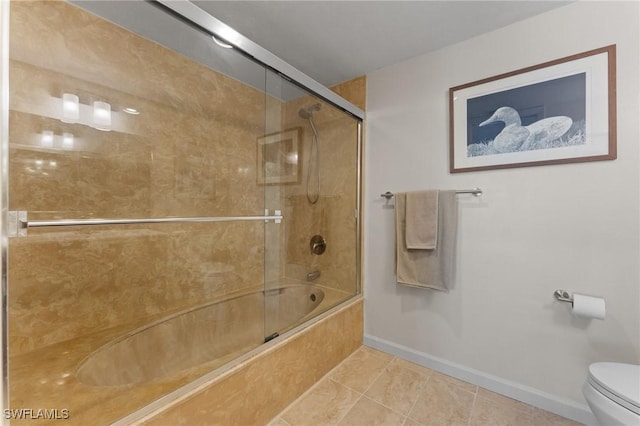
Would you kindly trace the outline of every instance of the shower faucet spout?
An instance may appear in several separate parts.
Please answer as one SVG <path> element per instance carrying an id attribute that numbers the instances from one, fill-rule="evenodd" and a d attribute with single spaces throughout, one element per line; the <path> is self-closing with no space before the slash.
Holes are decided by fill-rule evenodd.
<path id="1" fill-rule="evenodd" d="M 312 281 L 316 279 L 321 276 L 321 271 L 317 270 L 315 271 L 314 271 L 307 273 L 306 277 L 307 281 Z"/>

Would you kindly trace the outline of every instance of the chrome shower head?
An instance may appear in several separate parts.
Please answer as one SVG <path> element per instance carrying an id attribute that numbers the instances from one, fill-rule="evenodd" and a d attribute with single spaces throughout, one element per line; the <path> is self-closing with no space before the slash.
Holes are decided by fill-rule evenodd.
<path id="1" fill-rule="evenodd" d="M 316 103 L 306 108 L 301 108 L 298 112 L 299 116 L 304 119 L 310 119 L 312 116 L 314 111 L 318 111 L 322 108 L 320 103 Z"/>

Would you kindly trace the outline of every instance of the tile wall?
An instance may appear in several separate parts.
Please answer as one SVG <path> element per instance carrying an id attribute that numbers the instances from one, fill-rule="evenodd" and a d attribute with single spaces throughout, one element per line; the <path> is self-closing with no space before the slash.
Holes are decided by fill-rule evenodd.
<path id="1" fill-rule="evenodd" d="M 241 83 L 62 1 L 11 2 L 10 113 L 10 210 L 27 210 L 31 220 L 72 218 L 263 215 L 266 196 L 285 207 L 285 226 L 267 225 L 267 232 L 275 235 L 275 245 L 269 248 L 278 255 L 265 258 L 265 225 L 257 222 L 76 228 L 29 230 L 29 237 L 10 239 L 9 276 L 9 365 L 11 405 L 15 407 L 38 407 L 55 395 L 81 395 L 75 418 L 87 420 L 98 413 L 90 401 L 104 399 L 99 388 L 87 391 L 74 381 L 74 368 L 89 352 L 130 330 L 174 312 L 250 288 L 263 287 L 265 268 L 277 277 L 302 278 L 311 267 L 324 270 L 320 283 L 353 294 L 355 283 L 355 221 L 352 216 L 355 203 L 355 123 L 326 105 L 316 119 L 322 146 L 322 198 L 319 230 L 298 221 L 297 215 L 306 214 L 305 205 L 296 207 L 297 197 L 304 193 L 302 181 L 278 191 L 257 183 L 256 140 L 265 134 L 265 104 L 278 109 L 276 128 L 303 127 L 303 156 L 310 139 L 310 127 L 295 116 L 304 99 L 285 104 Z M 127 388 L 110 394 L 115 404 L 104 403 L 106 419 L 115 419 L 175 387 L 166 383 L 148 388 L 139 399 Z M 297 249 L 285 249 L 296 238 L 288 231 L 301 226 L 300 232 L 326 234 L 330 248 L 320 264 L 313 258 L 292 258 Z M 111 131 L 103 131 L 85 118 L 93 101 L 109 102 L 112 109 Z M 76 94 L 80 101 L 80 123 L 62 122 L 62 93 Z M 362 100 L 364 93 L 361 79 L 349 90 Z M 138 109 L 138 116 L 122 112 L 126 107 Z M 353 322 L 356 330 L 361 328 L 361 320 Z"/>

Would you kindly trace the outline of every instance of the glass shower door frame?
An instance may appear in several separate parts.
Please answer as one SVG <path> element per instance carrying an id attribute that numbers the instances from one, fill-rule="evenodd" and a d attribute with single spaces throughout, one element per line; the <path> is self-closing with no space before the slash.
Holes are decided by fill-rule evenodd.
<path id="1" fill-rule="evenodd" d="M 7 322 L 8 310 L 7 299 L 8 279 L 8 156 L 9 138 L 8 134 L 9 96 L 9 20 L 10 1 L 0 1 L 0 138 L 0 236 L 1 242 L 0 267 L 2 296 L 1 301 L 0 325 L 2 332 L 1 343 L 2 347 L 0 369 L 0 373 L 2 377 L 2 384 L 0 388 L 0 402 L 3 415 L 2 425 L 6 423 L 4 417 L 5 409 L 9 408 L 8 375 L 7 361 L 8 357 L 8 326 Z"/>

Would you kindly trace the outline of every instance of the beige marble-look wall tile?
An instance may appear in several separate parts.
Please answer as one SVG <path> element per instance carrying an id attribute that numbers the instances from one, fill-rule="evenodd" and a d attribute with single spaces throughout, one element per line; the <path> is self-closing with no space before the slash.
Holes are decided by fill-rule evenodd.
<path id="1" fill-rule="evenodd" d="M 362 76 L 331 87 L 332 90 L 358 107 L 363 110 L 366 110 L 366 76 Z"/>
<path id="2" fill-rule="evenodd" d="M 234 373 L 175 406 L 171 407 L 143 424 L 147 425 L 207 425 L 216 424 L 233 425 L 266 424 L 288 405 L 362 344 L 362 300 L 358 300 L 346 307 L 292 337 L 287 343 L 259 356 Z"/>
<path id="3" fill-rule="evenodd" d="M 10 121 L 10 210 L 29 210 L 31 220 L 57 218 L 200 216 L 261 215 L 264 189 L 255 184 L 256 159 L 255 141 L 263 126 L 263 94 L 62 1 L 11 2 Z M 10 327 L 11 355 L 129 322 L 144 321 L 144 317 L 178 309 L 242 288 L 260 285 L 263 280 L 264 261 L 263 226 L 209 225 L 190 225 L 30 231 L 28 239 L 11 242 Z M 62 92 L 77 93 L 83 106 L 94 100 L 107 100 L 112 106 L 115 128 L 107 133 L 84 124 L 62 123 L 58 118 Z M 56 135 L 51 147 L 42 147 L 41 134 L 45 129 Z M 61 148 L 62 133 L 74 134 L 74 149 Z M 136 106 L 142 113 L 133 117 L 120 111 L 121 106 Z"/>
<path id="4" fill-rule="evenodd" d="M 31 219 L 64 218 L 262 215 L 266 188 L 257 184 L 256 139 L 265 133 L 264 94 L 86 12 L 64 1 L 15 1 L 11 2 L 10 115 L 11 209 L 32 211 Z M 29 374 L 40 354 L 66 359 L 77 338 L 125 332 L 170 313 L 264 282 L 264 223 L 147 226 L 100 227 L 89 229 L 33 230 L 27 239 L 10 241 L 9 323 L 10 356 L 21 361 L 10 362 L 12 385 L 24 383 L 19 392 L 12 392 L 12 406 L 40 396 L 40 401 L 59 401 L 50 388 L 29 384 Z M 286 400 L 356 348 L 362 337 L 361 307 L 358 315 L 350 317 L 316 343 L 302 345 L 316 355 L 326 351 L 333 356 L 318 359 L 310 373 L 299 365 L 292 379 L 279 389 Z M 348 164 L 342 141 L 353 139 L 354 125 L 328 106 L 319 125 L 328 139 L 323 161 L 334 164 L 334 172 L 325 172 L 323 185 L 347 200 L 355 200 L 354 182 L 343 188 L 342 181 L 352 180 L 355 162 Z M 85 411 L 75 416 L 77 424 L 88 424 L 92 418 L 114 418 L 138 406 L 150 394 L 157 395 L 172 389 L 171 383 L 162 382 L 146 388 L 109 393 L 108 403 L 83 407 L 103 391 L 79 386 L 65 388 Z M 107 133 L 84 124 L 61 123 L 57 114 L 61 94 L 67 92 L 76 93 L 84 106 L 99 99 L 110 103 L 118 126 Z M 353 264 L 336 262 L 328 275 L 335 286 L 354 286 Z M 244 402 L 243 390 L 261 375 L 259 369 L 250 369 L 251 374 L 231 380 L 234 395 Z M 269 365 L 279 371 L 298 364 L 295 352 Z M 332 229 L 336 236 L 354 232 L 339 214 Z M 41 133 L 48 129 L 57 136 L 52 147 L 42 147 Z M 61 149 L 62 133 L 74 133 L 74 149 Z M 123 106 L 134 106 L 142 112 L 133 118 L 119 111 Z M 274 408 L 270 404 L 255 416 L 266 419 Z M 41 365 L 35 370 L 55 376 L 69 371 L 49 372 Z M 283 111 L 297 116 L 294 105 L 282 105 Z M 204 410 L 196 404 L 194 413 Z M 220 390 L 223 399 L 228 391 Z"/>
<path id="5" fill-rule="evenodd" d="M 356 224 L 353 213 L 356 208 L 356 170 L 354 166 L 357 161 L 357 122 L 331 106 L 321 102 L 322 108 L 314 114 L 314 123 L 318 132 L 320 161 L 320 199 L 314 206 L 306 201 L 306 177 L 309 167 L 309 159 L 313 133 L 308 123 L 302 122 L 303 133 L 302 144 L 302 183 L 297 185 L 286 186 L 285 201 L 288 208 L 309 212 L 300 216 L 301 220 L 290 226 L 285 224 L 286 234 L 287 258 L 282 261 L 286 276 L 303 280 L 307 272 L 318 269 L 323 273 L 317 282 L 330 287 L 353 293 L 356 285 L 356 249 L 355 228 Z M 283 129 L 295 125 L 300 126 L 301 120 L 297 113 L 299 109 L 320 101 L 309 97 L 288 102 L 285 108 Z M 363 78 L 342 84 L 335 90 L 339 93 L 364 101 L 367 80 Z M 315 234 L 323 235 L 328 240 L 327 251 L 321 256 L 311 255 L 308 246 L 308 240 Z"/>

